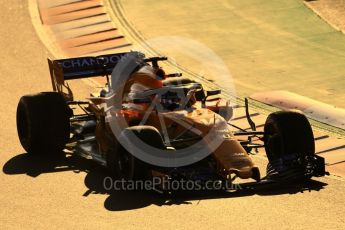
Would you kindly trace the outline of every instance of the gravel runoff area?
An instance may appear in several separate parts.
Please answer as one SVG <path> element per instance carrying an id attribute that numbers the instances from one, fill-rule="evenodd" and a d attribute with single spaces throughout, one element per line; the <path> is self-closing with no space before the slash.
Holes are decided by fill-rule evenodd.
<path id="1" fill-rule="evenodd" d="M 308 0 L 310 1 L 305 1 L 308 6 L 313 10 L 322 18 L 330 24 L 337 29 L 343 31 L 341 32 L 345 33 L 345 0 Z"/>

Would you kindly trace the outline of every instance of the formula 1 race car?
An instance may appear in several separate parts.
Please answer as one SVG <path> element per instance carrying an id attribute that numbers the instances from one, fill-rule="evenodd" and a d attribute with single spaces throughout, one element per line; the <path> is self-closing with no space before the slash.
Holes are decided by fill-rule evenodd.
<path id="1" fill-rule="evenodd" d="M 306 117 L 298 111 L 282 111 L 271 113 L 266 120 L 263 132 L 256 131 L 248 112 L 248 103 L 246 103 L 247 118 L 253 130 L 247 131 L 237 127 L 239 131 L 231 131 L 232 104 L 227 100 L 220 97 L 220 90 L 207 90 L 199 83 L 192 79 L 182 77 L 180 73 L 167 75 L 157 63 L 168 59 L 164 57 L 145 58 L 144 54 L 137 52 L 124 53 L 104 55 L 96 57 L 83 57 L 48 61 L 53 88 L 53 92 L 44 92 L 33 95 L 25 95 L 20 99 L 17 110 L 17 128 L 20 141 L 25 150 L 31 154 L 59 154 L 69 152 L 95 161 L 108 168 L 116 178 L 130 180 L 140 180 L 156 177 L 165 178 L 169 180 L 183 179 L 190 180 L 231 182 L 237 177 L 244 179 L 252 178 L 256 181 L 297 181 L 325 175 L 325 163 L 322 157 L 315 155 L 314 139 L 311 127 Z M 108 80 L 102 90 L 83 101 L 74 101 L 72 92 L 66 80 L 103 76 Z M 262 179 L 259 169 L 253 162 L 249 154 L 252 148 L 265 148 L 268 160 L 267 176 Z M 239 141 L 236 136 L 248 136 L 248 141 Z M 252 142 L 256 138 L 262 144 Z"/>

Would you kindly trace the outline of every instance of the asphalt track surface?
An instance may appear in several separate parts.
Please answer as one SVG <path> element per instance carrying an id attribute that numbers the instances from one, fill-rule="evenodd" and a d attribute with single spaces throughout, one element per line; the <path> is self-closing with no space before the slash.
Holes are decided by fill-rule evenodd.
<path id="1" fill-rule="evenodd" d="M 96 166 L 89 162 L 71 158 L 59 163 L 57 168 L 54 160 L 29 158 L 22 149 L 17 138 L 15 119 L 16 106 L 20 96 L 24 94 L 51 90 L 46 59 L 49 54 L 37 37 L 31 23 L 27 8 L 27 4 L 20 0 L 0 3 L 2 18 L 0 48 L 1 88 L 0 92 L 1 112 L 0 146 L 2 171 L 0 175 L 0 221 L 1 229 L 48 229 L 74 228 L 97 229 L 101 228 L 118 229 L 214 229 L 345 229 L 344 217 L 345 185 L 343 180 L 332 177 L 321 178 L 308 185 L 309 189 L 304 190 L 302 186 L 237 192 L 229 194 L 182 194 L 173 199 L 168 200 L 154 193 L 129 192 L 117 192 L 107 193 L 102 187 L 102 179 L 107 175 Z M 73 86 L 79 96 L 89 94 L 89 86 L 83 82 L 75 82 Z M 264 166 L 266 160 L 256 159 L 260 167 Z"/>
<path id="2" fill-rule="evenodd" d="M 343 33 L 337 31 L 319 17 L 300 0 L 274 0 L 270 1 L 262 0 L 226 0 L 204 1 L 193 0 L 174 2 L 167 0 L 156 1 L 152 0 L 143 1 L 137 0 L 111 1 L 114 8 L 120 8 L 128 24 L 140 35 L 142 40 L 148 40 L 159 37 L 176 36 L 195 40 L 205 45 L 214 51 L 226 64 L 232 75 L 238 96 L 247 96 L 254 93 L 275 90 L 286 90 L 333 105 L 345 108 L 344 79 L 345 71 L 344 65 L 345 59 L 345 37 Z M 199 66 L 194 67 L 192 63 L 165 47 L 157 47 L 160 52 L 176 57 L 178 63 L 191 69 L 197 73 Z M 219 81 L 219 77 L 212 76 L 215 81 Z M 221 85 L 227 87 L 226 82 Z"/>

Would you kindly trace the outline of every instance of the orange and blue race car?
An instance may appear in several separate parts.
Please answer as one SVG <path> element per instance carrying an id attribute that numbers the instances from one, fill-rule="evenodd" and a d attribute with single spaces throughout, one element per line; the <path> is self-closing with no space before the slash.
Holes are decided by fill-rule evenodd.
<path id="1" fill-rule="evenodd" d="M 56 155 L 75 154 L 92 160 L 106 167 L 115 178 L 123 180 L 143 180 L 153 178 L 160 178 L 166 181 L 187 180 L 203 183 L 208 181 L 231 184 L 236 178 L 256 180 L 249 185 L 268 183 L 294 182 L 307 180 L 314 176 L 322 176 L 326 175 L 324 159 L 316 155 L 312 129 L 306 117 L 298 111 L 280 111 L 272 113 L 268 116 L 262 132 L 256 130 L 248 111 L 248 103 L 245 104 L 247 119 L 253 130 L 247 131 L 235 126 L 231 122 L 233 104 L 221 97 L 221 90 L 206 90 L 200 82 L 184 77 L 179 73 L 167 74 L 158 64 L 167 57 L 146 58 L 141 52 L 129 52 L 91 57 L 82 57 L 48 61 L 52 83 L 53 91 L 24 96 L 20 99 L 17 110 L 17 126 L 20 142 L 28 154 L 42 155 Z M 67 82 L 72 79 L 104 76 L 107 82 L 101 90 L 82 101 L 74 99 L 74 95 Z M 262 177 L 250 154 L 251 150 L 264 147 L 268 160 L 266 176 Z M 248 136 L 248 141 L 239 141 L 237 136 Z M 232 131 L 231 127 L 236 127 L 239 131 Z M 253 139 L 260 141 L 254 143 Z M 162 184 L 161 189 L 166 189 Z"/>

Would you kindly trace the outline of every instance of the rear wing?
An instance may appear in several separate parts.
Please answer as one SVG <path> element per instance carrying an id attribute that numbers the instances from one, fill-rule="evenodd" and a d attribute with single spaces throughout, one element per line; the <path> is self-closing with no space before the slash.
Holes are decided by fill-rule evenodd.
<path id="1" fill-rule="evenodd" d="M 81 57 L 65 59 L 52 60 L 48 59 L 48 62 L 51 75 L 58 74 L 63 75 L 61 76 L 64 80 L 68 80 L 77 79 L 91 77 L 102 76 L 106 74 L 111 75 L 112 71 L 117 64 L 121 58 L 129 53 L 118 53 L 114 54 L 103 55 L 95 57 L 90 56 L 88 57 Z"/>
<path id="2" fill-rule="evenodd" d="M 124 53 L 120 53 L 104 55 L 99 56 L 95 57 L 90 56 L 88 57 L 81 57 L 65 59 L 52 60 L 48 59 L 48 63 L 52 82 L 53 90 L 61 93 L 65 96 L 67 100 L 73 100 L 73 96 L 71 91 L 67 83 L 65 83 L 65 80 L 69 80 L 85 78 L 101 76 L 110 75 L 115 67 L 122 58 L 127 55 L 131 53 L 136 53 L 141 56 L 145 58 L 144 54 L 137 52 L 128 52 Z M 67 94 L 63 92 L 64 87 L 68 90 Z"/>

